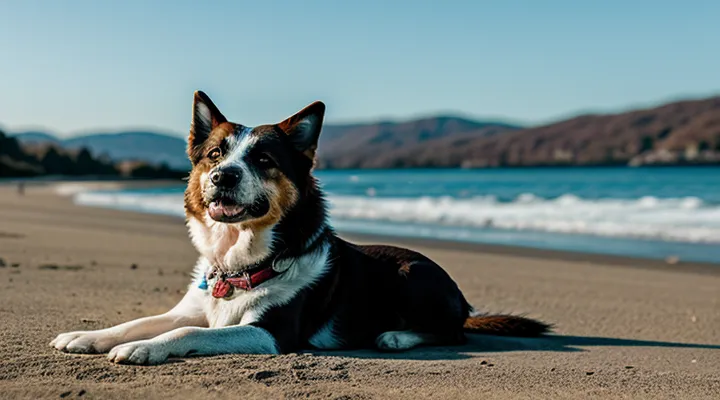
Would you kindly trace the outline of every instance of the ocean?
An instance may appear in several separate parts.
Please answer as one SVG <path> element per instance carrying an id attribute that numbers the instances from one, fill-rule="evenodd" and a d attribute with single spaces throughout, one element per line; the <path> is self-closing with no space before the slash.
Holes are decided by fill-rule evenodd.
<path id="1" fill-rule="evenodd" d="M 661 259 L 678 256 L 680 260 L 720 263 L 720 168 L 684 168 L 577 168 L 462 170 L 366 170 L 318 171 L 316 175 L 328 196 L 332 224 L 339 232 L 349 232 L 505 245 Z M 80 192 L 74 196 L 78 204 L 183 216 L 182 186 L 173 188 L 115 191 Z"/>

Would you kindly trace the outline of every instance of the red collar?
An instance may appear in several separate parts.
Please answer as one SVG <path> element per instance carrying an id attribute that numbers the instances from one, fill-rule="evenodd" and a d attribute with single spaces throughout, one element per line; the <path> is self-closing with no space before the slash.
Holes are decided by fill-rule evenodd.
<path id="1" fill-rule="evenodd" d="M 218 298 L 222 298 L 227 297 L 232 294 L 233 288 L 236 288 L 248 291 L 268 280 L 280 275 L 280 272 L 277 272 L 272 265 L 251 274 L 246 271 L 238 275 L 231 275 L 225 274 L 219 275 L 212 292 L 213 297 Z"/>
<path id="2" fill-rule="evenodd" d="M 217 276 L 217 280 L 213 288 L 212 295 L 216 298 L 222 298 L 229 297 L 232 293 L 234 288 L 236 288 L 248 291 L 263 283 L 284 273 L 287 269 L 279 272 L 274 268 L 277 261 L 291 258 L 287 249 L 275 257 L 264 260 L 240 273 L 219 273 L 214 267 L 209 274 L 204 276 L 200 286 L 203 290 L 207 289 L 207 280 Z M 317 236 L 313 243 L 297 253 L 295 257 L 299 256 L 300 254 L 312 252 L 323 242 L 329 232 L 326 226 Z"/>

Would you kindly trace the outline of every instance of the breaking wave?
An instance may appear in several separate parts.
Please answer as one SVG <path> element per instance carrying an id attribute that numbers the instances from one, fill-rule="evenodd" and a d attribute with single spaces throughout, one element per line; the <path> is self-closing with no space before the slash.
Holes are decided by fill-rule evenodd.
<path id="1" fill-rule="evenodd" d="M 493 195 L 463 199 L 448 197 L 394 198 L 381 198 L 346 196 L 331 197 L 333 217 L 338 218 L 411 222 L 449 226 L 461 226 L 566 233 L 690 242 L 720 243 L 720 206 L 708 205 L 696 197 L 661 199 L 653 197 L 644 197 L 637 199 L 599 199 L 587 200 L 571 195 L 564 195 L 554 199 L 543 199 L 530 194 L 522 194 L 512 201 L 500 202 Z"/>
<path id="2" fill-rule="evenodd" d="M 80 192 L 74 195 L 74 200 L 75 204 L 90 206 L 136 211 L 157 214 L 171 215 L 184 217 L 184 206 L 182 193 L 170 193 L 164 194 L 154 193 L 128 192 Z"/>
<path id="3" fill-rule="evenodd" d="M 440 226 L 446 231 L 448 227 L 456 227 L 577 234 L 624 238 L 634 238 L 696 243 L 720 243 L 720 206 L 716 204 L 707 204 L 697 197 L 670 198 L 643 197 L 635 199 L 583 199 L 570 194 L 551 199 L 540 198 L 530 194 L 523 194 L 510 201 L 501 201 L 492 195 L 467 198 L 441 197 L 427 197 L 405 198 L 334 195 L 328 196 L 332 219 L 337 221 L 392 222 L 422 224 L 425 230 L 429 226 Z M 80 192 L 75 195 L 75 202 L 84 205 L 106 207 L 180 216 L 184 216 L 182 193 L 102 192 Z"/>

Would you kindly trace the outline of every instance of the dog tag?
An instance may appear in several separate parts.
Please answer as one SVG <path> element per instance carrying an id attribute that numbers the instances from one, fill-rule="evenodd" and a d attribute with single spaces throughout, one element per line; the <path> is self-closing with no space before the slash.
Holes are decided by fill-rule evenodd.
<path id="1" fill-rule="evenodd" d="M 232 290 L 232 285 L 224 279 L 219 279 L 214 286 L 212 296 L 216 298 L 223 298 L 229 296 Z"/>
<path id="2" fill-rule="evenodd" d="M 208 289 L 208 284 L 206 275 L 203 275 L 202 279 L 198 286 L 199 289 L 204 290 Z"/>

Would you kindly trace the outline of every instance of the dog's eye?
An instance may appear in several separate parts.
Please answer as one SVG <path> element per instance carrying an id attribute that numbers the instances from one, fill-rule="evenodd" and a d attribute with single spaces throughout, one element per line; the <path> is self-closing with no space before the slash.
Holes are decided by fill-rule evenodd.
<path id="1" fill-rule="evenodd" d="M 262 167 L 266 168 L 270 168 L 275 166 L 275 162 L 274 161 L 270 156 L 265 153 L 259 155 L 257 159 L 257 163 Z"/>
<path id="2" fill-rule="evenodd" d="M 221 156 L 221 152 L 220 148 L 216 147 L 215 147 L 208 152 L 207 157 L 212 160 L 216 160 Z"/>

